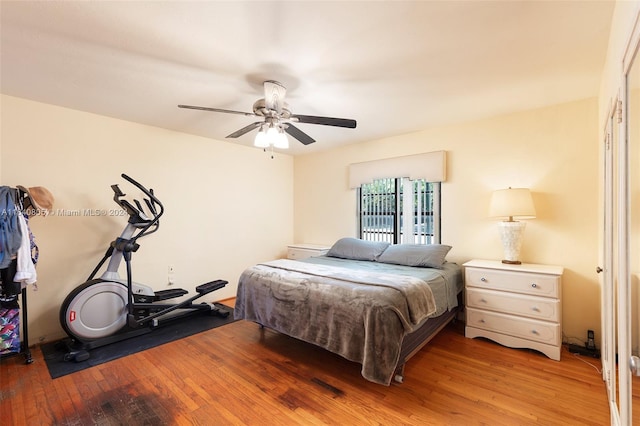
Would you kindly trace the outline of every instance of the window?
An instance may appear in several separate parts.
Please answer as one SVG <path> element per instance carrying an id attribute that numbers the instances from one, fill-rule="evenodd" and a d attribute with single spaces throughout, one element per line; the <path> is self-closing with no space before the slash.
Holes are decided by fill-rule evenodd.
<path id="1" fill-rule="evenodd" d="M 359 237 L 366 240 L 379 241 L 385 241 L 392 243 L 432 244 L 440 242 L 440 182 L 428 182 L 422 179 L 412 180 L 405 178 L 376 179 L 372 183 L 362 184 L 358 189 L 358 221 Z"/>

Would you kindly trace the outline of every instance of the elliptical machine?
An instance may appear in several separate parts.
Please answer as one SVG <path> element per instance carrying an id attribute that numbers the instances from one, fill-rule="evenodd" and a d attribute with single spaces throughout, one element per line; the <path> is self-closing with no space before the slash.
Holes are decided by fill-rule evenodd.
<path id="1" fill-rule="evenodd" d="M 104 256 L 84 283 L 75 288 L 65 299 L 60 308 L 60 322 L 62 327 L 72 340 L 66 343 L 68 351 L 65 355 L 65 360 L 79 362 L 90 358 L 89 350 L 148 333 L 168 322 L 172 322 L 197 313 L 205 313 L 227 318 L 231 310 L 222 304 L 210 303 L 193 304 L 196 299 L 224 287 L 229 281 L 217 280 L 205 283 L 196 287 L 196 294 L 179 303 L 157 303 L 189 294 L 185 289 L 171 289 L 155 291 L 149 286 L 133 282 L 131 268 L 131 255 L 139 249 L 137 240 L 158 230 L 160 218 L 164 212 L 164 207 L 152 190 L 147 188 L 123 173 L 122 177 L 146 194 L 144 200 L 148 213 L 146 213 L 140 201 L 134 199 L 135 206 L 125 199 L 125 195 L 116 184 L 111 186 L 114 193 L 114 200 L 129 216 L 127 224 L 121 235 L 111 243 Z M 120 278 L 118 270 L 123 258 L 126 265 L 126 281 Z M 94 278 L 108 258 L 109 262 L 105 272 L 98 278 Z"/>

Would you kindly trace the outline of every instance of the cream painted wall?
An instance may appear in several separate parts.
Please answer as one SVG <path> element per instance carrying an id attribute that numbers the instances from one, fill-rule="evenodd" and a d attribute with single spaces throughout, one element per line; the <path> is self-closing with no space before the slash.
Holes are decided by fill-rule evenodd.
<path id="1" fill-rule="evenodd" d="M 137 194 L 119 175 L 125 173 L 153 189 L 166 208 L 159 231 L 141 240 L 141 249 L 133 255 L 134 280 L 151 285 L 156 290 L 168 288 L 168 265 L 174 265 L 176 286 L 192 291 L 196 285 L 215 279 L 227 279 L 229 284 L 206 300 L 217 300 L 235 296 L 238 277 L 244 268 L 256 262 L 282 256 L 293 239 L 293 160 L 291 156 L 277 154 L 273 160 L 260 150 L 226 142 L 212 140 L 2 95 L 0 178 L 2 185 L 46 186 L 56 197 L 53 216 L 33 218 L 30 223 L 40 248 L 40 260 L 38 264 L 38 291 L 28 292 L 30 343 L 63 337 L 58 318 L 60 305 L 68 292 L 84 281 L 113 239 L 118 236 L 126 223 L 126 218 L 113 216 L 88 216 L 81 213 L 86 209 L 117 209 L 110 185 L 118 182 L 124 193 Z"/>
<path id="2" fill-rule="evenodd" d="M 447 151 L 448 179 L 442 186 L 442 242 L 454 246 L 447 259 L 461 263 L 473 258 L 501 259 L 503 254 L 495 221 L 486 218 L 491 191 L 509 187 L 531 187 L 537 211 L 537 219 L 528 221 L 521 259 L 526 262 L 562 265 L 565 269 L 563 280 L 563 326 L 565 337 L 584 339 L 587 329 L 600 330 L 600 290 L 596 273 L 598 245 L 598 137 L 598 103 L 596 98 L 469 123 L 429 129 L 420 132 L 353 145 L 294 159 L 294 242 L 330 244 L 342 236 L 356 236 L 356 192 L 348 188 L 348 164 L 357 162 L 441 150 Z"/>

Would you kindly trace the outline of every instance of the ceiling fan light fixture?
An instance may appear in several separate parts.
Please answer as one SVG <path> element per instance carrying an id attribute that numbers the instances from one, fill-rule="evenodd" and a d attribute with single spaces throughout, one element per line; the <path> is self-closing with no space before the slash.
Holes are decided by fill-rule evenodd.
<path id="1" fill-rule="evenodd" d="M 266 133 L 261 128 L 256 135 L 254 142 L 254 146 L 258 147 L 259 148 L 268 148 L 270 144 L 269 142 L 269 138 Z"/>
<path id="2" fill-rule="evenodd" d="M 272 144 L 273 144 L 277 137 L 278 133 L 278 129 L 275 125 L 271 124 L 267 129 L 266 131 L 266 135 L 271 145 Z"/>
<path id="3" fill-rule="evenodd" d="M 271 124 L 273 125 L 262 125 L 254 140 L 254 146 L 261 148 L 267 148 L 271 146 L 280 149 L 289 149 L 289 142 L 281 126 Z"/>
<path id="4" fill-rule="evenodd" d="M 283 129 L 279 126 L 277 132 L 275 135 L 273 140 L 273 144 L 275 148 L 282 149 L 288 149 L 289 147 L 289 143 L 288 139 L 285 134 Z"/>

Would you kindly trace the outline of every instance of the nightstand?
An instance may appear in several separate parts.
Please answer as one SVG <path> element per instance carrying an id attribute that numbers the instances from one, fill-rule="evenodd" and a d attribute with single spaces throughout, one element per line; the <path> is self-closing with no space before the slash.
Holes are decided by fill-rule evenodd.
<path id="1" fill-rule="evenodd" d="M 330 248 L 330 246 L 321 245 L 313 244 L 306 244 L 303 243 L 299 244 L 294 244 L 287 246 L 287 258 L 296 260 L 319 256 L 326 254 Z"/>
<path id="2" fill-rule="evenodd" d="M 511 348 L 528 348 L 538 350 L 552 359 L 559 361 L 562 341 L 561 313 L 561 279 L 564 269 L 558 266 L 531 264 L 512 265 L 490 260 L 471 260 L 463 265 L 465 270 L 466 308 L 466 319 L 465 336 L 469 338 L 484 337 Z"/>

